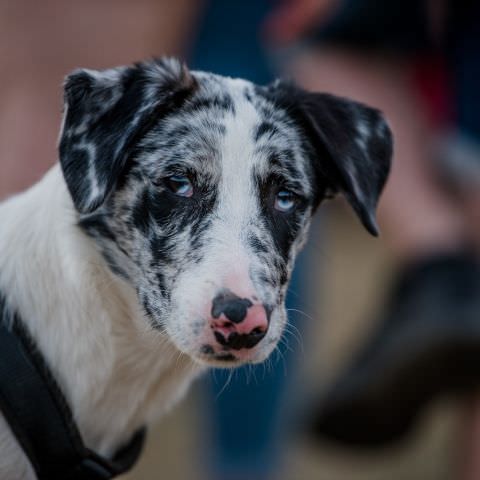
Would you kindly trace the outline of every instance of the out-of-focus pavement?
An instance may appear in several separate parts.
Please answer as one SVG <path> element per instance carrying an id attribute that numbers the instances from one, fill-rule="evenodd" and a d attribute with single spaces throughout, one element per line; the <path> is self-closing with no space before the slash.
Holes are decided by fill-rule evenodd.
<path id="1" fill-rule="evenodd" d="M 381 241 L 368 236 L 347 209 L 333 207 L 328 217 L 326 232 L 321 241 L 311 238 L 318 275 L 312 275 L 311 286 L 314 295 L 317 288 L 319 303 L 312 310 L 317 312 L 309 322 L 308 343 L 304 338 L 301 356 L 301 381 L 303 385 L 318 385 L 318 393 L 344 362 L 373 326 L 374 312 L 381 309 L 383 293 L 387 290 L 395 262 L 386 252 Z M 442 400 L 435 403 L 422 418 L 414 432 L 400 445 L 380 451 L 365 453 L 342 450 L 331 445 L 314 443 L 306 435 L 292 438 L 286 457 L 282 480 L 455 480 L 454 472 L 458 451 L 458 409 L 453 401 Z M 150 432 L 144 454 L 138 465 L 124 480 L 166 479 L 171 480 L 206 480 L 199 457 L 205 443 L 201 430 L 201 409 L 198 388 L 193 388 L 185 400 L 179 405 Z M 284 368 L 279 363 L 276 368 Z"/>

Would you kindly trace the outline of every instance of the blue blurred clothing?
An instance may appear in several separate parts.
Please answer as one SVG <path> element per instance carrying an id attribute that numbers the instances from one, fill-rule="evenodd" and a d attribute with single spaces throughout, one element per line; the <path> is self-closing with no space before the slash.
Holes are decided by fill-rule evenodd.
<path id="1" fill-rule="evenodd" d="M 269 61 L 268 54 L 260 42 L 260 25 L 271 7 L 271 2 L 264 0 L 251 1 L 231 0 L 211 0 L 206 2 L 206 7 L 194 40 L 190 56 L 190 65 L 194 68 L 209 71 L 228 76 L 245 78 L 253 82 L 261 84 L 270 82 L 274 77 Z"/>

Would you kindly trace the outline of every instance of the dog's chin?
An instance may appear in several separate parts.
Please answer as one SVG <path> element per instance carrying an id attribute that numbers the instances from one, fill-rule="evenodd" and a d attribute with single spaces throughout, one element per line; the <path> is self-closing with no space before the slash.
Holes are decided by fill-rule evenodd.
<path id="1" fill-rule="evenodd" d="M 269 352 L 265 352 L 263 350 L 247 351 L 242 351 L 228 350 L 219 352 L 203 353 L 196 354 L 191 356 L 194 361 L 204 366 L 207 366 L 211 368 L 235 368 L 249 364 L 258 364 L 263 362 L 269 357 Z"/>

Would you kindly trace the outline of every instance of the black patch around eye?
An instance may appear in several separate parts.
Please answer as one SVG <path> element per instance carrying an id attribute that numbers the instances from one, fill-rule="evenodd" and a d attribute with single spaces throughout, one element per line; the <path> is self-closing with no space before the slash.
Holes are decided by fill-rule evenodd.
<path id="1" fill-rule="evenodd" d="M 145 235 L 147 235 L 150 228 L 151 222 L 150 207 L 149 192 L 147 188 L 145 188 L 138 199 L 133 209 L 132 214 L 133 225 Z"/>
<path id="2" fill-rule="evenodd" d="M 152 257 L 152 268 L 157 268 L 180 261 L 175 257 L 176 247 L 175 239 L 179 233 L 189 227 L 190 233 L 188 240 L 188 251 L 182 260 L 198 261 L 200 249 L 203 245 L 204 234 L 210 223 L 209 215 L 212 211 L 216 202 L 216 191 L 212 188 L 198 187 L 193 196 L 189 198 L 180 197 L 167 190 L 160 190 L 156 187 L 149 185 L 141 192 L 131 213 L 133 226 L 149 239 L 149 245 Z M 164 282 L 159 278 L 159 286 L 162 287 Z"/>
<path id="3" fill-rule="evenodd" d="M 288 259 L 290 248 L 300 229 L 299 220 L 306 206 L 305 200 L 299 199 L 296 208 L 289 212 L 279 212 L 274 208 L 275 202 L 275 198 L 281 185 L 281 181 L 274 175 L 265 180 L 256 177 L 256 182 L 259 193 L 259 197 L 261 200 L 261 212 L 266 226 L 271 233 L 273 239 L 278 252 L 285 261 Z"/>
<path id="4" fill-rule="evenodd" d="M 157 191 L 151 186 L 146 186 L 141 193 L 132 211 L 132 220 L 135 227 L 145 235 L 148 235 L 152 222 L 162 227 L 167 227 L 171 225 L 173 217 L 182 215 L 183 202 L 186 202 L 190 200 L 178 196 L 167 190 Z"/>
<path id="5" fill-rule="evenodd" d="M 279 252 L 284 259 L 288 258 L 290 248 L 297 235 L 299 230 L 298 219 L 298 212 L 294 211 L 293 213 L 285 215 L 281 212 L 272 211 L 271 207 L 269 206 L 265 208 L 265 217 L 269 228 L 272 233 L 274 241 Z"/>

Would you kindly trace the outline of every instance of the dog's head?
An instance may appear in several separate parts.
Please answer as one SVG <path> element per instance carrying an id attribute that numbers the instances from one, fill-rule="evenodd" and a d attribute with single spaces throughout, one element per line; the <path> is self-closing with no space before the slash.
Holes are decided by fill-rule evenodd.
<path id="1" fill-rule="evenodd" d="M 389 169 L 391 153 L 391 133 L 378 111 L 355 102 L 321 93 L 310 93 L 280 81 L 264 88 L 245 81 L 201 72 L 190 72 L 176 60 L 165 59 L 103 71 L 79 70 L 68 76 L 65 87 L 65 119 L 60 141 L 60 159 L 65 179 L 78 213 L 80 225 L 93 239 L 111 270 L 134 287 L 151 328 L 160 329 L 178 348 L 200 362 L 222 366 L 263 361 L 276 346 L 286 321 L 284 299 L 294 258 L 304 242 L 312 214 L 325 196 L 339 191 L 344 194 L 369 232 L 376 234 L 375 208 Z"/>

